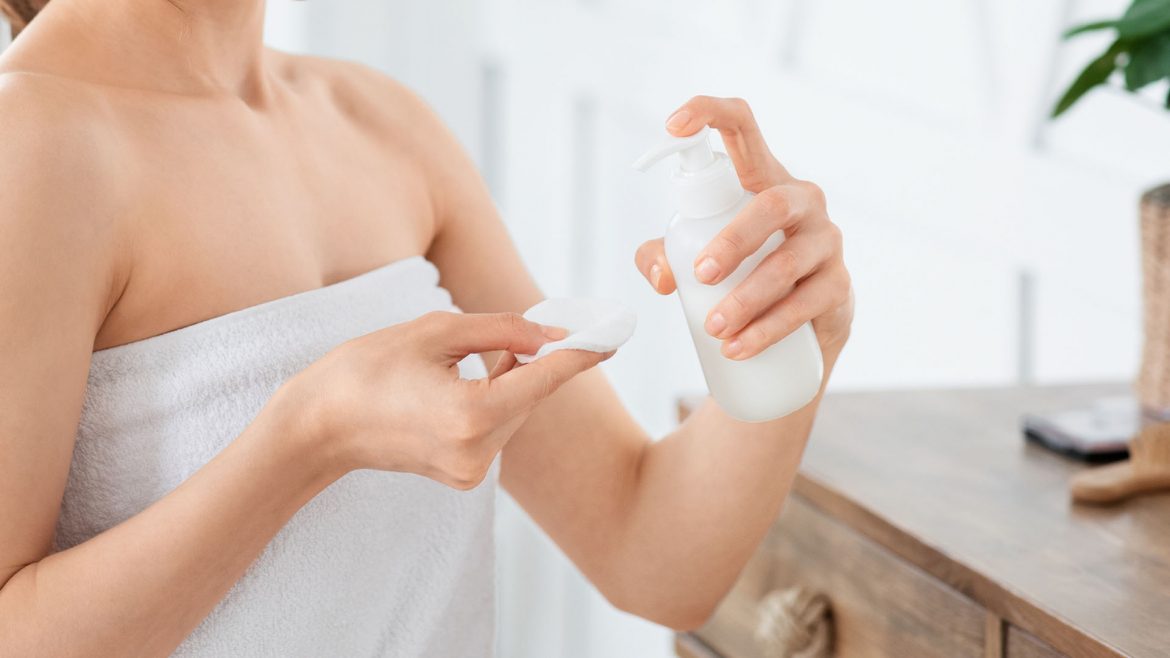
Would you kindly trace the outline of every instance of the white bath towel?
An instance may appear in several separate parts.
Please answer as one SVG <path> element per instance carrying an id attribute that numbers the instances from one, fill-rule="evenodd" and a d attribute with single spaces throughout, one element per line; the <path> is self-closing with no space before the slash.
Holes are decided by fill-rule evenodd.
<path id="1" fill-rule="evenodd" d="M 297 513 L 220 604 L 176 652 L 175 656 L 253 657 L 396 656 L 459 657 L 491 655 L 493 647 L 494 595 L 493 508 L 496 468 L 483 484 L 471 492 L 460 492 L 415 475 L 366 471 L 353 472 L 334 484 Z M 438 271 L 421 256 L 406 259 L 338 284 L 273 301 L 152 338 L 95 353 L 56 538 L 58 551 L 76 545 L 137 513 L 179 485 L 224 448 L 247 426 L 282 382 L 343 341 L 436 310 L 453 310 L 449 294 L 438 286 Z M 484 377 L 483 361 L 474 356 L 460 364 L 463 377 Z"/>

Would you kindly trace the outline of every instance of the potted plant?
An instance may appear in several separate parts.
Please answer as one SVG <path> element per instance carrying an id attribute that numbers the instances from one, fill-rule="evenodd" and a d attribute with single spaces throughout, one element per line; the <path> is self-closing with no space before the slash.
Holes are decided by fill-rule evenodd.
<path id="1" fill-rule="evenodd" d="M 1117 70 L 1123 71 L 1126 91 L 1135 92 L 1158 80 L 1170 78 L 1170 0 L 1136 0 L 1120 18 L 1091 22 L 1068 30 L 1064 35 L 1065 39 L 1089 32 L 1104 30 L 1115 30 L 1116 38 L 1104 52 L 1089 63 L 1061 97 L 1052 111 L 1052 118 L 1060 116 L 1092 88 L 1106 83 Z M 1165 106 L 1170 110 L 1170 92 L 1165 100 Z"/>
<path id="2" fill-rule="evenodd" d="M 1060 116 L 1088 92 L 1099 85 L 1107 84 L 1120 71 L 1126 91 L 1136 92 L 1155 82 L 1170 78 L 1170 0 L 1134 0 L 1122 16 L 1115 19 L 1097 21 L 1074 27 L 1065 33 L 1065 38 L 1096 31 L 1113 30 L 1115 38 L 1105 51 L 1088 64 L 1059 99 L 1052 111 L 1052 118 Z M 1170 183 L 1149 190 L 1142 196 L 1140 209 L 1144 303 L 1144 342 L 1141 367 L 1137 383 L 1138 398 L 1148 414 L 1163 419 L 1170 418 Z M 1170 110 L 1170 92 L 1163 103 Z"/>
<path id="3" fill-rule="evenodd" d="M 1141 366 L 1136 388 L 1138 398 L 1147 416 L 1154 420 L 1170 420 L 1170 184 L 1165 184 L 1143 193 L 1140 206 L 1144 308 L 1144 340 Z M 1170 0 L 1134 0 L 1121 17 L 1078 26 L 1065 33 L 1065 38 L 1100 30 L 1113 30 L 1115 38 L 1105 51 L 1089 63 L 1060 98 L 1052 111 L 1053 118 L 1061 115 L 1090 90 L 1121 73 L 1126 91 L 1136 92 L 1157 81 L 1170 78 Z M 1072 482 L 1073 498 L 1083 502 L 1113 502 L 1139 493 L 1170 488 L 1170 423 L 1149 425 L 1130 441 L 1130 460 L 1080 473 Z M 1169 91 L 1163 103 L 1170 110 Z"/>

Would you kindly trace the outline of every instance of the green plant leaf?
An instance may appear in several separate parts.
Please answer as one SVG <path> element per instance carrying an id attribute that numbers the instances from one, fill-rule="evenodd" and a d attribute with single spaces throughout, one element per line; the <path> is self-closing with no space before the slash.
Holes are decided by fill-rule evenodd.
<path id="1" fill-rule="evenodd" d="M 1063 33 L 1063 38 L 1067 39 L 1074 36 L 1087 32 L 1111 28 L 1115 28 L 1119 21 L 1115 19 L 1110 19 L 1087 23 L 1071 28 Z"/>
<path id="2" fill-rule="evenodd" d="M 1136 91 L 1153 82 L 1166 77 L 1170 77 L 1170 30 L 1137 43 L 1130 49 L 1128 62 L 1125 67 L 1125 78 L 1126 88 L 1130 91 Z"/>
<path id="3" fill-rule="evenodd" d="M 1118 37 L 1122 39 L 1134 40 L 1149 36 L 1170 29 L 1170 0 L 1135 0 L 1117 23 Z"/>
<path id="4" fill-rule="evenodd" d="M 1101 55 L 1088 64 L 1065 92 L 1053 109 L 1051 117 L 1056 118 L 1062 114 L 1092 88 L 1105 82 L 1117 67 L 1117 61 L 1120 54 L 1125 51 L 1129 43 L 1119 38 Z"/>

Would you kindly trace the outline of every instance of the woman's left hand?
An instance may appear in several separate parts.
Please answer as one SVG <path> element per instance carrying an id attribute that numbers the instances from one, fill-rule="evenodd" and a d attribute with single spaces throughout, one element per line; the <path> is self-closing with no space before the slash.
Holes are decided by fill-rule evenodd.
<path id="1" fill-rule="evenodd" d="M 787 239 L 746 278 L 709 312 L 705 324 L 708 333 L 723 341 L 722 354 L 733 359 L 748 359 L 779 341 L 811 319 L 823 351 L 837 353 L 847 340 L 853 315 L 853 295 L 850 276 L 844 264 L 841 230 L 828 218 L 825 196 L 816 184 L 794 178 L 771 153 L 746 101 L 700 96 L 690 100 L 667 119 L 666 129 L 675 136 L 690 136 L 707 124 L 720 132 L 744 188 L 757 196 L 700 253 L 693 264 L 695 277 L 702 283 L 717 284 L 729 275 L 777 230 L 784 230 Z M 636 265 L 659 294 L 671 294 L 677 287 L 664 251 L 662 238 L 645 242 L 636 253 Z"/>

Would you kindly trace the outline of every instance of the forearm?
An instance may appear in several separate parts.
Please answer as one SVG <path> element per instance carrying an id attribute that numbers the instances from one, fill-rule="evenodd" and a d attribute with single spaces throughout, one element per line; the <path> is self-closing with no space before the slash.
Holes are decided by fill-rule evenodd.
<path id="1" fill-rule="evenodd" d="M 114 655 L 169 655 L 215 606 L 290 517 L 337 476 L 303 459 L 298 441 L 275 419 L 262 415 L 238 439 L 174 491 L 130 519 L 77 546 L 45 558 L 18 571 L 0 590 L 0 654 L 71 656 Z"/>
<path id="2" fill-rule="evenodd" d="M 701 623 L 727 591 L 775 519 L 791 487 L 824 390 L 824 385 L 815 400 L 803 409 L 779 420 L 753 424 L 736 421 L 724 414 L 710 398 L 671 435 L 645 447 L 622 525 L 620 552 L 613 560 L 624 567 L 618 580 L 624 607 L 684 628 Z M 836 359 L 837 349 L 826 353 L 826 381 Z"/>

